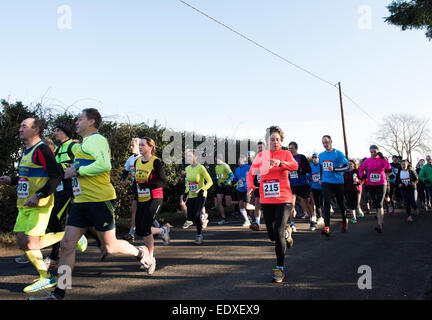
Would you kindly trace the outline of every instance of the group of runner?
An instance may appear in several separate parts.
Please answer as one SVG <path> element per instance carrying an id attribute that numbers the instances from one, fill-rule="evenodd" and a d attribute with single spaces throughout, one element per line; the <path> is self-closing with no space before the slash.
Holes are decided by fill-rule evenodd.
<path id="1" fill-rule="evenodd" d="M 131 156 L 126 163 L 120 182 L 124 186 L 130 172 L 133 181 L 130 190 L 132 223 L 124 241 L 116 238 L 114 211 L 116 194 L 110 179 L 111 164 L 108 140 L 98 132 L 102 119 L 98 110 L 90 108 L 82 111 L 76 122 L 76 132 L 83 138 L 80 144 L 71 140 L 72 129 L 63 123 L 56 126 L 54 134 L 60 145 L 53 153 L 41 139 L 42 125 L 39 120 L 31 118 L 22 121 L 19 132 L 26 147 L 19 165 L 19 177 L 0 177 L 0 183 L 18 185 L 18 215 L 14 229 L 18 244 L 27 257 L 18 257 L 17 262 L 31 262 L 40 275 L 39 280 L 25 288 L 23 292 L 33 292 L 56 286 L 55 291 L 42 299 L 59 300 L 65 298 L 66 288 L 58 285 L 50 270 L 63 266 L 74 268 L 76 248 L 85 251 L 87 244 L 86 234 L 95 238 L 101 251 L 103 260 L 108 254 L 122 254 L 137 258 L 140 269 L 152 275 L 156 267 L 154 237 L 159 236 L 166 245 L 170 240 L 170 225 L 159 226 L 156 219 L 163 205 L 164 189 L 167 183 L 162 160 L 156 156 L 156 143 L 150 138 L 133 139 L 130 146 Z M 235 203 L 244 221 L 242 226 L 259 231 L 262 211 L 269 240 L 275 241 L 276 265 L 272 272 L 272 280 L 278 283 L 284 280 L 285 249 L 293 246 L 292 234 L 295 230 L 296 201 L 302 209 L 304 218 L 309 218 L 310 230 L 314 231 L 319 223 L 324 225 L 320 233 L 329 238 L 331 213 L 337 208 L 342 218 L 341 231 L 347 233 L 348 223 L 345 200 L 351 213 L 351 223 L 357 223 L 357 217 L 362 217 L 361 199 L 371 200 L 377 215 L 376 231 L 382 234 L 384 222 L 384 201 L 389 202 L 389 212 L 394 212 L 394 200 L 403 199 L 408 221 L 412 221 L 412 209 L 417 210 L 415 196 L 416 184 L 422 183 L 421 195 L 418 189 L 418 197 L 424 208 L 428 208 L 432 192 L 432 160 L 429 155 L 416 172 L 407 160 L 388 162 L 374 144 L 370 148 L 371 156 L 360 163 L 347 159 L 343 153 L 333 148 L 331 136 L 322 136 L 323 152 L 312 154 L 312 164 L 298 150 L 297 142 L 289 142 L 289 150 L 283 150 L 284 133 L 281 128 L 274 126 L 267 129 L 266 144 L 259 142 L 256 157 L 251 153 L 238 157 L 238 165 L 234 174 L 221 155 L 216 156 L 215 177 L 211 177 L 205 166 L 200 163 L 200 156 L 194 148 L 184 151 L 187 166 L 183 168 L 184 192 L 180 198 L 180 205 L 186 219 L 184 228 L 196 225 L 195 245 L 203 244 L 203 230 L 209 222 L 205 207 L 208 191 L 213 185 L 216 189 L 216 204 L 221 217 L 219 225 L 228 223 L 225 206 L 230 207 Z M 54 245 L 50 255 L 44 262 L 41 249 Z M 131 244 L 136 236 L 142 237 L 145 245 L 137 247 Z M 252 207 L 254 214 L 249 218 L 247 209 Z M 62 229 L 66 218 L 66 230 Z"/>

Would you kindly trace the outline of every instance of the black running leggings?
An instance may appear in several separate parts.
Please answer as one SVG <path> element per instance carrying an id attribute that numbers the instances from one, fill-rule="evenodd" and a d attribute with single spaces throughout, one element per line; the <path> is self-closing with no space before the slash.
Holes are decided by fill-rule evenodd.
<path id="1" fill-rule="evenodd" d="M 415 199 L 415 193 L 414 189 L 402 189 L 400 190 L 404 201 L 404 205 L 406 212 L 408 216 L 411 216 L 411 208 L 415 210 L 417 210 L 417 207 Z"/>
<path id="2" fill-rule="evenodd" d="M 193 221 L 195 223 L 197 231 L 197 235 L 201 235 L 202 233 L 202 226 L 201 213 L 206 201 L 206 197 L 201 196 L 203 195 L 199 195 L 195 198 L 188 198 L 187 202 L 186 203 L 188 220 Z"/>
<path id="3" fill-rule="evenodd" d="M 321 210 L 323 201 L 322 196 L 322 191 L 318 189 L 315 189 L 311 188 L 312 192 L 316 209 L 317 218 L 321 218 L 322 215 Z"/>
<path id="4" fill-rule="evenodd" d="M 373 203 L 375 209 L 382 209 L 383 207 L 384 200 L 387 187 L 387 185 L 368 185 L 368 191 Z"/>
<path id="5" fill-rule="evenodd" d="M 47 228 L 51 232 L 61 232 L 65 230 L 65 219 L 69 212 L 72 204 L 71 201 L 71 197 L 63 197 L 55 194 L 54 206 L 52 210 Z M 58 243 L 53 244 L 51 252 L 49 256 L 53 261 L 59 258 L 60 242 L 56 242 Z M 64 207 L 65 209 L 59 219 L 57 216 Z"/>
<path id="6" fill-rule="evenodd" d="M 346 224 L 346 210 L 344 202 L 344 184 L 322 183 L 322 193 L 324 204 L 324 208 L 323 212 L 324 214 L 325 226 L 328 227 L 330 226 L 330 216 L 331 196 L 333 192 L 335 195 L 338 207 L 342 216 L 342 222 Z"/>
<path id="7" fill-rule="evenodd" d="M 286 247 L 285 233 L 286 225 L 288 221 L 291 211 L 292 207 L 292 203 L 282 203 L 280 204 L 261 204 L 263 212 L 267 230 L 268 235 L 271 241 L 275 241 L 275 249 L 277 261 L 277 266 L 283 267 L 284 263 Z"/>

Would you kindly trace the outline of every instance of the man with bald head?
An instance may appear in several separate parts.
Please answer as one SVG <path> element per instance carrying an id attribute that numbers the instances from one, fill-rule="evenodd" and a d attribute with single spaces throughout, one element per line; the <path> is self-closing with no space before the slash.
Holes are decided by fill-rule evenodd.
<path id="1" fill-rule="evenodd" d="M 61 180 L 61 174 L 56 162 L 54 155 L 49 146 L 42 142 L 40 136 L 44 127 L 39 119 L 29 118 L 22 121 L 19 130 L 19 136 L 26 146 L 19 164 L 19 173 L 18 177 L 14 177 L 4 176 L 0 177 L 0 184 L 7 185 L 17 185 L 17 200 L 18 214 L 15 225 L 13 230 L 16 235 L 17 243 L 24 252 L 29 260 L 36 268 L 40 276 L 39 280 L 24 288 L 24 292 L 33 292 L 52 287 L 56 284 L 54 276 L 49 274 L 43 260 L 41 249 L 59 241 L 63 235 L 54 233 L 46 234 L 45 233 L 54 202 L 54 198 L 53 194 L 57 186 Z"/>

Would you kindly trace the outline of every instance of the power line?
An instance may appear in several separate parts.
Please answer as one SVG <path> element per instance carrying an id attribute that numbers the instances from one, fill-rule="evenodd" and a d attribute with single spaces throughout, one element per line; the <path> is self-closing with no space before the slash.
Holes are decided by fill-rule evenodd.
<path id="1" fill-rule="evenodd" d="M 218 20 L 214 18 L 200 10 L 188 3 L 182 0 L 177 0 L 180 2 L 194 10 L 200 14 L 206 17 L 220 25 L 232 32 L 243 38 L 257 46 L 273 55 L 286 62 L 298 69 L 333 87 L 337 89 L 337 84 L 333 84 L 333 83 L 306 69 L 291 61 L 251 39 L 245 35 L 237 31 Z M 369 114 L 356 102 L 350 97 L 344 93 L 342 94 L 348 99 L 366 115 L 374 121 L 378 123 L 379 122 Z"/>

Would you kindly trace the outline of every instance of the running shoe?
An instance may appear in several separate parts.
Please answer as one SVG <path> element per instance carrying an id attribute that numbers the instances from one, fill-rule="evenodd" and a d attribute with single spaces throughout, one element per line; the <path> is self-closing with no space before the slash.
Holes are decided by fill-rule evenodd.
<path id="1" fill-rule="evenodd" d="M 50 278 L 45 278 L 41 277 L 32 284 L 26 287 L 25 287 L 23 291 L 27 293 L 36 292 L 40 290 L 41 290 L 53 287 L 56 285 L 56 281 L 54 276 L 52 275 L 51 274 Z"/>
<path id="2" fill-rule="evenodd" d="M 126 233 L 123 237 L 123 239 L 130 242 L 134 242 L 135 238 L 134 235 L 133 235 L 129 233 L 127 235 Z"/>
<path id="3" fill-rule="evenodd" d="M 391 205 L 388 209 L 389 213 L 393 215 L 395 215 L 395 212 L 393 207 Z"/>
<path id="4" fill-rule="evenodd" d="M 260 229 L 260 227 L 258 223 L 254 222 L 248 227 L 252 230 L 255 231 L 259 231 Z"/>
<path id="5" fill-rule="evenodd" d="M 79 240 L 77 244 L 78 249 L 82 252 L 83 252 L 87 249 L 88 243 L 87 239 L 83 234 L 82 236 Z"/>
<path id="6" fill-rule="evenodd" d="M 54 260 L 49 257 L 47 257 L 43 260 L 48 271 L 52 270 L 57 268 L 59 263 L 59 259 L 58 258 Z"/>
<path id="7" fill-rule="evenodd" d="M 16 263 L 21 264 L 26 264 L 30 262 L 27 257 L 26 254 L 24 254 L 14 259 Z"/>
<path id="8" fill-rule="evenodd" d="M 219 225 L 227 224 L 228 223 L 227 219 L 223 218 L 218 222 L 218 226 Z"/>
<path id="9" fill-rule="evenodd" d="M 183 225 L 182 228 L 185 229 L 186 229 L 193 225 L 193 222 L 192 221 L 186 220 Z"/>
<path id="10" fill-rule="evenodd" d="M 300 218 L 304 220 L 310 217 L 309 216 L 308 214 L 304 214 L 304 215 Z"/>
<path id="11" fill-rule="evenodd" d="M 209 221 L 208 219 L 204 220 L 202 223 L 202 227 L 203 229 L 207 228 Z"/>
<path id="12" fill-rule="evenodd" d="M 200 217 L 201 217 L 201 221 L 203 222 L 208 219 L 208 215 L 206 212 L 205 214 L 201 214 Z"/>
<path id="13" fill-rule="evenodd" d="M 278 268 L 274 268 L 276 269 L 273 269 L 273 276 L 272 278 L 273 282 L 277 283 L 281 283 L 284 280 L 285 276 L 284 272 Z"/>
<path id="14" fill-rule="evenodd" d="M 357 223 L 357 219 L 353 218 L 350 220 L 350 223 L 354 224 Z"/>
<path id="15" fill-rule="evenodd" d="M 409 222 L 413 222 L 413 219 L 410 215 L 407 220 Z"/>
<path id="16" fill-rule="evenodd" d="M 364 216 L 364 214 L 362 210 L 358 210 L 358 216 L 359 218 L 363 218 Z"/>
<path id="17" fill-rule="evenodd" d="M 156 266 L 156 260 L 153 256 L 152 261 L 152 262 L 147 268 L 145 265 L 141 265 L 140 268 L 141 271 L 146 271 L 148 275 L 150 275 L 154 273 Z"/>
<path id="18" fill-rule="evenodd" d="M 149 254 L 147 250 L 147 252 L 141 247 L 136 248 L 141 251 L 143 255 L 140 261 L 140 263 L 145 267 L 143 268 L 149 269 L 152 265 L 154 263 L 153 259 Z"/>
<path id="19" fill-rule="evenodd" d="M 170 242 L 170 227 L 168 225 L 164 225 L 162 228 L 164 231 L 162 238 L 163 239 L 163 243 L 164 245 L 168 245 Z"/>
<path id="20" fill-rule="evenodd" d="M 319 219 L 318 217 L 317 224 L 324 224 L 324 220 L 321 216 Z"/>
<path id="21" fill-rule="evenodd" d="M 203 235 L 201 234 L 202 235 L 197 235 L 195 240 L 194 243 L 196 245 L 201 245 L 203 242 Z"/>
<path id="22" fill-rule="evenodd" d="M 328 227 L 324 227 L 321 232 L 321 234 L 325 236 L 330 237 L 330 228 Z"/>
<path id="23" fill-rule="evenodd" d="M 290 232 L 290 228 L 286 228 L 285 231 L 285 239 L 287 243 L 287 248 L 292 248 L 293 246 L 293 242 L 292 233 Z"/>
<path id="24" fill-rule="evenodd" d="M 62 300 L 62 298 L 57 295 L 53 292 L 52 291 L 49 295 L 42 297 L 29 297 L 28 300 Z"/>
<path id="25" fill-rule="evenodd" d="M 249 220 L 245 221 L 242 225 L 242 227 L 247 227 L 251 226 L 251 224 Z"/>
<path id="26" fill-rule="evenodd" d="M 292 222 L 290 226 L 292 230 L 292 232 L 296 232 L 296 228 L 294 223 Z"/>

